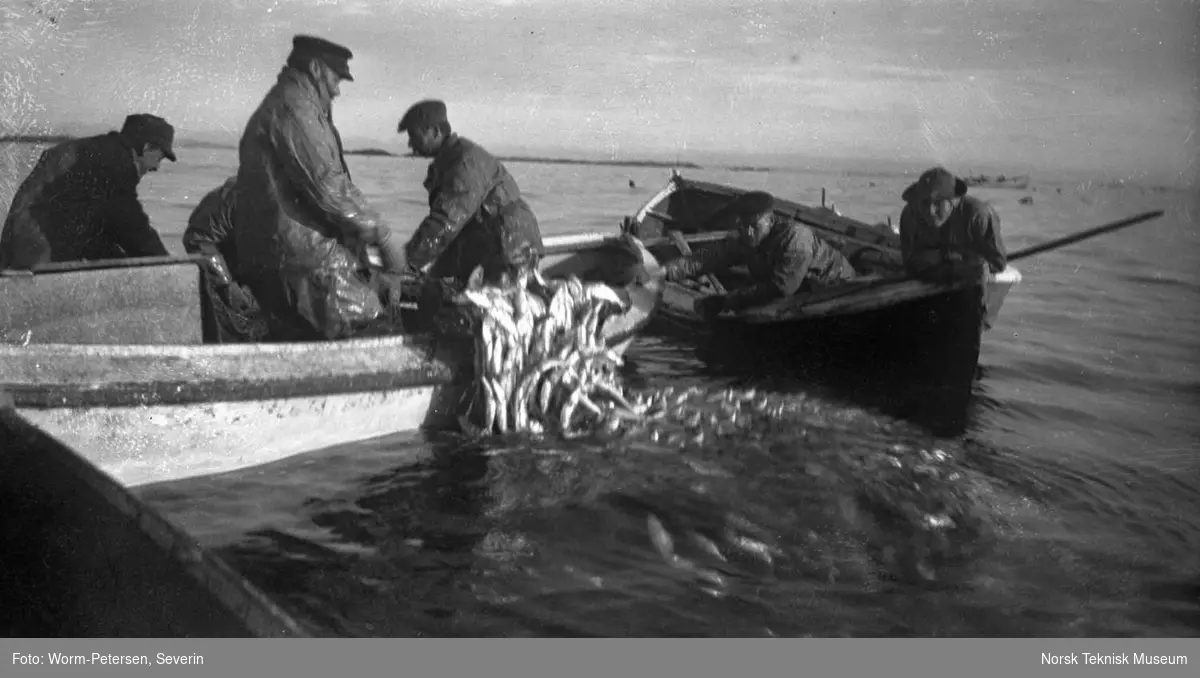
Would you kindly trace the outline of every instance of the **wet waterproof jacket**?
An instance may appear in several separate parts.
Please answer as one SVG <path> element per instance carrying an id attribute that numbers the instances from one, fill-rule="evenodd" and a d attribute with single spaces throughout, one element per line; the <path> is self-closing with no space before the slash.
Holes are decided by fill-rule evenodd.
<path id="1" fill-rule="evenodd" d="M 727 300 L 729 308 L 739 308 L 759 304 L 798 293 L 804 284 L 826 286 L 856 277 L 855 269 L 842 254 L 817 236 L 805 225 L 776 216 L 772 227 L 765 238 L 756 247 L 748 247 L 736 238 L 730 238 L 691 256 L 674 260 L 666 266 L 667 280 L 690 279 L 706 273 L 714 273 L 743 264 L 748 268 L 753 284 L 749 287 L 731 292 Z"/>
<path id="2" fill-rule="evenodd" d="M 519 187 L 502 163 L 480 146 L 461 136 L 451 134 L 430 164 L 424 184 L 429 196 L 430 213 L 421 223 L 406 247 L 406 262 L 418 270 L 433 264 L 429 272 L 433 278 L 451 278 L 464 283 L 477 266 L 484 266 L 485 279 L 494 280 L 501 274 L 520 267 L 534 265 L 544 252 L 541 234 L 535 215 L 520 195 Z"/>
<path id="3" fill-rule="evenodd" d="M 186 251 L 193 254 L 219 255 L 230 272 L 238 270 L 238 262 L 233 234 L 233 214 L 235 198 L 236 175 L 204 196 L 190 215 L 187 227 L 183 236 L 183 244 Z M 232 280 L 220 281 L 227 284 Z"/>
<path id="4" fill-rule="evenodd" d="M 900 234 L 902 254 L 906 270 L 911 276 L 921 276 L 940 265 L 958 261 L 981 266 L 985 263 L 994 274 L 1006 268 L 1007 256 L 1001 233 L 999 216 L 989 204 L 975 197 L 964 195 L 940 229 L 929 226 L 911 204 L 905 205 L 900 218 Z"/>
<path id="5" fill-rule="evenodd" d="M 332 339 L 351 337 L 357 327 L 380 317 L 384 309 L 366 268 L 365 246 L 378 245 L 391 234 L 352 180 L 344 160 L 342 142 L 331 118 L 331 99 L 307 73 L 286 66 L 247 124 L 239 146 L 238 201 L 233 223 L 238 262 L 236 277 L 250 288 L 271 323 L 273 337 L 279 340 Z"/>
<path id="6" fill-rule="evenodd" d="M 107 134 L 64 142 L 44 151 L 30 174 L 18 188 L 0 235 L 0 268 L 27 269 L 41 263 L 168 255 L 159 234 L 152 227 L 137 195 L 137 187 L 140 179 L 134 159 L 134 146 L 116 131 Z"/>

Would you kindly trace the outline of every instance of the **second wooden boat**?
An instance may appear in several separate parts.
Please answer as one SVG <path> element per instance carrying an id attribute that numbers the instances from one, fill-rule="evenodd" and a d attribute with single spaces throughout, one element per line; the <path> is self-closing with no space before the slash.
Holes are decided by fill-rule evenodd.
<path id="1" fill-rule="evenodd" d="M 745 269 L 699 280 L 668 284 L 655 326 L 699 341 L 702 355 L 708 362 L 778 364 L 796 367 L 836 365 L 877 373 L 899 369 L 938 374 L 944 389 L 960 396 L 974 378 L 983 332 L 995 322 L 1008 290 L 1022 278 L 1018 270 L 1011 267 L 978 283 L 933 284 L 904 278 L 898 235 L 885 226 L 874 226 L 843 216 L 832 209 L 809 206 L 776 197 L 776 214 L 808 225 L 821 238 L 846 255 L 862 277 L 842 285 L 801 294 L 706 322 L 693 311 L 694 300 L 723 289 L 735 289 L 748 281 Z M 674 172 L 667 185 L 624 222 L 623 231 L 644 240 L 661 263 L 680 256 L 680 247 L 663 236 L 677 230 L 697 252 L 731 235 L 708 223 L 711 215 L 746 190 L 709 182 L 689 180 Z"/>

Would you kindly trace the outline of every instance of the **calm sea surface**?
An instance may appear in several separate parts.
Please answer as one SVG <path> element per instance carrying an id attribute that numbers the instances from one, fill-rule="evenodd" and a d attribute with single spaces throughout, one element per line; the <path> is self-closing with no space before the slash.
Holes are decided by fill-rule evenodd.
<path id="1" fill-rule="evenodd" d="M 1019 262 L 1025 280 L 1010 293 L 996 326 L 985 338 L 968 431 L 954 438 L 936 438 L 914 423 L 890 417 L 795 378 L 755 385 L 774 411 L 737 435 L 681 450 L 640 439 L 586 443 L 501 441 L 474 447 L 454 437 L 398 436 L 318 451 L 261 469 L 146 488 L 142 494 L 322 634 L 364 636 L 696 636 L 1200 636 L 1200 315 L 1200 199 L 1192 192 L 1040 181 L 1027 191 L 978 190 L 999 209 L 1009 251 L 1148 209 L 1166 209 L 1166 218 Z M 548 234 L 611 229 L 667 181 L 667 169 L 511 163 L 511 169 Z M 822 187 L 843 213 L 872 222 L 898 218 L 904 176 L 799 172 L 752 173 L 693 171 L 691 175 L 817 203 Z M 232 150 L 182 149 L 182 162 L 144 180 L 141 194 L 153 221 L 176 252 L 190 210 L 237 162 Z M 424 214 L 423 161 L 352 156 L 354 179 L 401 234 L 409 234 Z M 641 390 L 694 387 L 715 394 L 730 384 L 707 374 L 687 346 L 645 336 L 630 349 L 630 384 Z M 932 476 L 869 463 L 897 450 L 909 456 L 940 449 L 948 458 Z M 937 534 L 909 518 L 949 505 L 961 529 Z M 658 550 L 665 543 L 702 570 L 677 567 Z"/>

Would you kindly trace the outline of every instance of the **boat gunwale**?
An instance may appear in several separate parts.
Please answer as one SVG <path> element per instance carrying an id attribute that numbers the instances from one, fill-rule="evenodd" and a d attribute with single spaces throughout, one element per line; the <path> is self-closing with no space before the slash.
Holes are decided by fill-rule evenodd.
<path id="1" fill-rule="evenodd" d="M 49 447 L 51 453 L 39 455 L 58 465 L 98 494 L 107 504 L 132 521 L 139 531 L 165 552 L 201 587 L 242 623 L 245 630 L 254 637 L 313 637 L 308 630 L 260 589 L 240 574 L 218 555 L 206 549 L 190 534 L 176 526 L 156 509 L 142 501 L 129 489 L 113 479 L 81 454 L 23 416 L 15 408 L 0 385 L 0 429 L 28 440 L 33 447 Z"/>

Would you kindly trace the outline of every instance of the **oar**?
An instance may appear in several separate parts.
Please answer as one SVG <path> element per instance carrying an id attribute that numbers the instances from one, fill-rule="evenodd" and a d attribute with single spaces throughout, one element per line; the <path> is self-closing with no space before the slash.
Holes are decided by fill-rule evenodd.
<path id="1" fill-rule="evenodd" d="M 1020 250 L 1008 256 L 1007 261 L 1012 262 L 1037 254 L 1055 249 L 1103 234 L 1131 226 L 1163 216 L 1164 211 L 1156 210 L 1079 232 Z"/>

